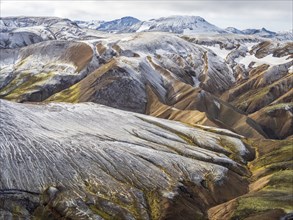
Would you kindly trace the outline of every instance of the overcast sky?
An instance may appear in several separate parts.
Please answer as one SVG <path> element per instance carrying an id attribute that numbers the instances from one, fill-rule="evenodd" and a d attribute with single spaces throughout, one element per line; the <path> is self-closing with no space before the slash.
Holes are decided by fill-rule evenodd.
<path id="1" fill-rule="evenodd" d="M 59 1 L 53 0 L 49 1 L 37 0 L 32 1 L 26 0 L 0 0 L 1 13 L 1 17 L 12 16 L 53 16 L 64 17 L 75 20 L 109 20 L 119 18 L 125 16 L 132 16 L 142 20 L 147 20 L 152 18 L 156 18 L 173 15 L 194 15 L 201 16 L 211 23 L 223 28 L 231 26 L 241 29 L 250 28 L 259 28 L 264 27 L 274 31 L 284 30 L 288 30 L 292 29 L 292 25 L 293 15 L 292 16 L 293 5 L 292 0 L 268 0 L 264 1 L 252 0 L 240 1 L 242 0 L 223 0 L 211 1 L 203 0 L 177 1 L 173 0 L 165 1 L 152 0 L 150 1 L 134 0 L 122 1 L 124 0 L 108 1 Z"/>

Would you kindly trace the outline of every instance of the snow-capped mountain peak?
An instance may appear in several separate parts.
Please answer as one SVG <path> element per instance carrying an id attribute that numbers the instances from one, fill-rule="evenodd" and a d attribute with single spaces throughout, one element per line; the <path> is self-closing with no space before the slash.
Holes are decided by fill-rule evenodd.
<path id="1" fill-rule="evenodd" d="M 96 29 L 98 27 L 102 24 L 106 22 L 107 21 L 99 20 L 84 21 L 80 21 L 79 20 L 75 21 L 78 26 L 82 28 Z"/>
<path id="2" fill-rule="evenodd" d="M 244 33 L 240 30 L 234 27 L 228 27 L 224 29 L 226 30 L 226 31 L 230 33 L 237 34 L 242 34 Z"/>
<path id="3" fill-rule="evenodd" d="M 168 24 L 177 25 L 177 26 L 182 25 L 190 24 L 200 22 L 205 22 L 207 21 L 203 18 L 199 16 L 190 16 L 176 15 L 172 15 L 174 16 L 163 17 L 156 19 L 151 19 L 150 21 L 164 22 Z"/>
<path id="4" fill-rule="evenodd" d="M 275 32 L 269 30 L 263 27 L 264 28 L 258 29 L 248 29 L 240 30 L 236 28 L 232 27 L 228 27 L 224 29 L 229 33 L 233 34 L 252 35 L 259 37 L 266 38 L 272 38 L 284 41 L 292 41 L 293 37 L 293 31 Z"/>
<path id="5" fill-rule="evenodd" d="M 140 20 L 136 18 L 128 16 L 127 17 L 123 17 L 119 19 L 117 19 L 110 21 L 102 23 L 97 29 L 98 30 L 112 32 L 121 32 L 125 29 L 132 26 L 133 25 L 140 22 Z"/>
<path id="6" fill-rule="evenodd" d="M 255 35 L 253 34 L 263 37 L 272 37 L 276 35 L 276 32 L 273 32 L 268 30 L 264 28 L 260 28 L 262 29 L 246 29 L 241 31 L 245 34 L 251 35 Z"/>
<path id="7" fill-rule="evenodd" d="M 76 21 L 76 22 L 80 27 L 85 28 L 94 29 L 107 32 L 124 32 L 122 31 L 126 28 L 128 28 L 137 23 L 141 21 L 140 20 L 136 18 L 129 16 L 125 16 L 127 17 L 122 17 L 122 18 L 109 21 L 98 20 L 86 21 Z"/>
<path id="8" fill-rule="evenodd" d="M 226 32 L 222 29 L 213 25 L 208 22 L 203 18 L 199 16 L 186 16 L 174 15 L 176 16 L 163 17 L 156 19 L 151 19 L 151 20 L 138 23 L 130 28 L 132 32 L 158 31 L 165 32 L 169 32 L 181 34 L 202 33 L 224 33 Z"/>
<path id="9" fill-rule="evenodd" d="M 10 30 L 11 29 L 25 27 L 42 26 L 46 27 L 58 24 L 66 26 L 77 27 L 76 23 L 66 18 L 50 17 L 29 17 L 19 16 L 17 17 L 6 17 L 0 18 L 0 30 L 1 32 Z"/>

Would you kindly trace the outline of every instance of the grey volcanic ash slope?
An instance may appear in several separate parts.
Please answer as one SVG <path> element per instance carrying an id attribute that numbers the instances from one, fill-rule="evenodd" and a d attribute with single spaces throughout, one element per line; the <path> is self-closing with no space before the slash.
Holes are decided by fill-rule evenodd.
<path id="1" fill-rule="evenodd" d="M 37 104 L 23 104 L 0 100 L 0 163 L 1 167 L 0 186 L 0 218 L 5 219 L 23 218 L 28 219 L 171 219 L 243 219 L 247 218 L 254 219 L 264 216 L 270 220 L 282 217 L 293 210 L 291 185 L 292 175 L 292 155 L 288 152 L 292 151 L 292 139 L 287 141 L 271 141 L 261 142 L 250 140 L 229 131 L 210 127 L 193 127 L 176 122 L 124 111 L 92 103 L 67 104 L 63 103 Z M 254 158 L 254 151 L 252 147 L 256 147 L 259 155 L 248 167 L 246 163 Z"/>
<path id="2" fill-rule="evenodd" d="M 244 166 L 245 161 L 253 155 L 242 141 L 240 136 L 224 130 L 205 131 L 198 128 L 194 128 L 174 122 L 122 111 L 94 104 L 50 104 L 46 105 L 18 104 L 0 100 L 1 148 L 0 216 L 9 218 L 18 216 L 27 217 L 41 217 L 46 218 L 50 216 L 54 219 L 66 216 L 75 219 L 100 219 L 100 217 L 128 219 L 155 219 L 178 215 L 183 218 L 204 217 L 208 208 L 212 206 L 229 200 L 247 191 L 247 182 L 244 177 L 250 174 Z M 221 143 L 226 143 L 229 147 L 223 148 Z M 234 161 L 228 157 L 233 155 Z M 16 212 L 13 207 L 18 207 Z"/>

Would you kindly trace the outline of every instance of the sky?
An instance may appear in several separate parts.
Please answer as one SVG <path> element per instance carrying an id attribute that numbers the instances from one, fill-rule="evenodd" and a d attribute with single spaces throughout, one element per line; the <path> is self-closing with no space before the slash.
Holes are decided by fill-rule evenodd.
<path id="1" fill-rule="evenodd" d="M 268 0 L 264 1 L 254 0 L 213 0 L 187 0 L 171 0 L 167 1 L 163 0 L 151 0 L 147 1 L 141 0 L 122 0 L 110 1 L 106 0 L 100 1 L 85 0 L 81 1 L 77 0 L 65 0 L 61 1 L 55 0 L 48 1 L 42 0 L 0 0 L 0 12 L 1 17 L 12 16 L 54 16 L 72 19 L 73 20 L 111 20 L 127 16 L 132 16 L 142 20 L 146 20 L 173 15 L 191 15 L 200 16 L 204 18 L 209 22 L 221 28 L 231 27 L 235 27 L 239 29 L 254 28 L 260 28 L 264 27 L 273 31 L 284 31 L 292 30 L 293 22 L 293 0 Z"/>

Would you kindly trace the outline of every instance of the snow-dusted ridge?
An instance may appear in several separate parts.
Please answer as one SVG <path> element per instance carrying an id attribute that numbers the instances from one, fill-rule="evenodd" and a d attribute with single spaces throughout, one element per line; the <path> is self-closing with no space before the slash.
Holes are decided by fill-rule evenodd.
<path id="1" fill-rule="evenodd" d="M 183 34 L 210 33 L 225 33 L 227 32 L 213 25 L 208 22 L 203 18 L 199 16 L 182 16 L 176 15 L 178 16 L 172 16 L 159 18 L 141 22 L 134 25 L 128 30 L 129 32 L 156 31 L 170 32 L 179 34 Z"/>
<path id="2" fill-rule="evenodd" d="M 57 209 L 62 215 L 83 217 L 85 219 L 100 219 L 100 212 L 95 212 L 93 206 L 103 210 L 107 213 L 117 213 L 124 219 L 150 219 L 150 211 L 152 207 L 148 205 L 148 193 L 156 190 L 158 201 L 168 199 L 164 204 L 176 201 L 178 195 L 184 194 L 181 189 L 190 190 L 192 196 L 197 195 L 192 189 L 202 190 L 206 187 L 214 187 L 213 199 L 201 207 L 205 207 L 218 201 L 227 200 L 232 196 L 244 193 L 247 182 L 242 180 L 248 173 L 241 160 L 251 154 L 236 134 L 231 136 L 230 132 L 218 134 L 187 126 L 180 123 L 123 111 L 91 103 L 75 104 L 54 103 L 37 105 L 29 104 L 21 104 L 0 100 L 0 148 L 1 200 L 5 196 L 6 204 L 14 205 L 16 195 L 19 200 L 25 198 L 26 204 L 30 204 L 29 208 L 21 202 L 19 214 L 26 217 L 39 216 L 37 212 L 31 212 L 38 206 L 44 206 L 42 198 L 52 204 L 51 211 Z M 221 145 L 222 141 L 229 143 L 229 147 L 236 156 L 235 162 L 227 156 L 229 152 Z M 228 188 L 230 192 L 234 187 L 238 188 L 236 193 L 228 193 L 218 198 L 217 191 Z M 4 211 L 0 210 L 0 216 L 11 216 L 15 213 L 9 207 Z M 202 199 L 197 199 L 192 202 L 195 210 L 200 203 Z M 169 212 L 176 213 L 177 206 Z M 126 205 L 134 208 L 125 210 Z M 205 186 L 205 181 L 209 181 L 209 186 Z M 189 216 L 194 212 L 181 215 Z M 203 216 L 200 211 L 196 215 Z"/>

